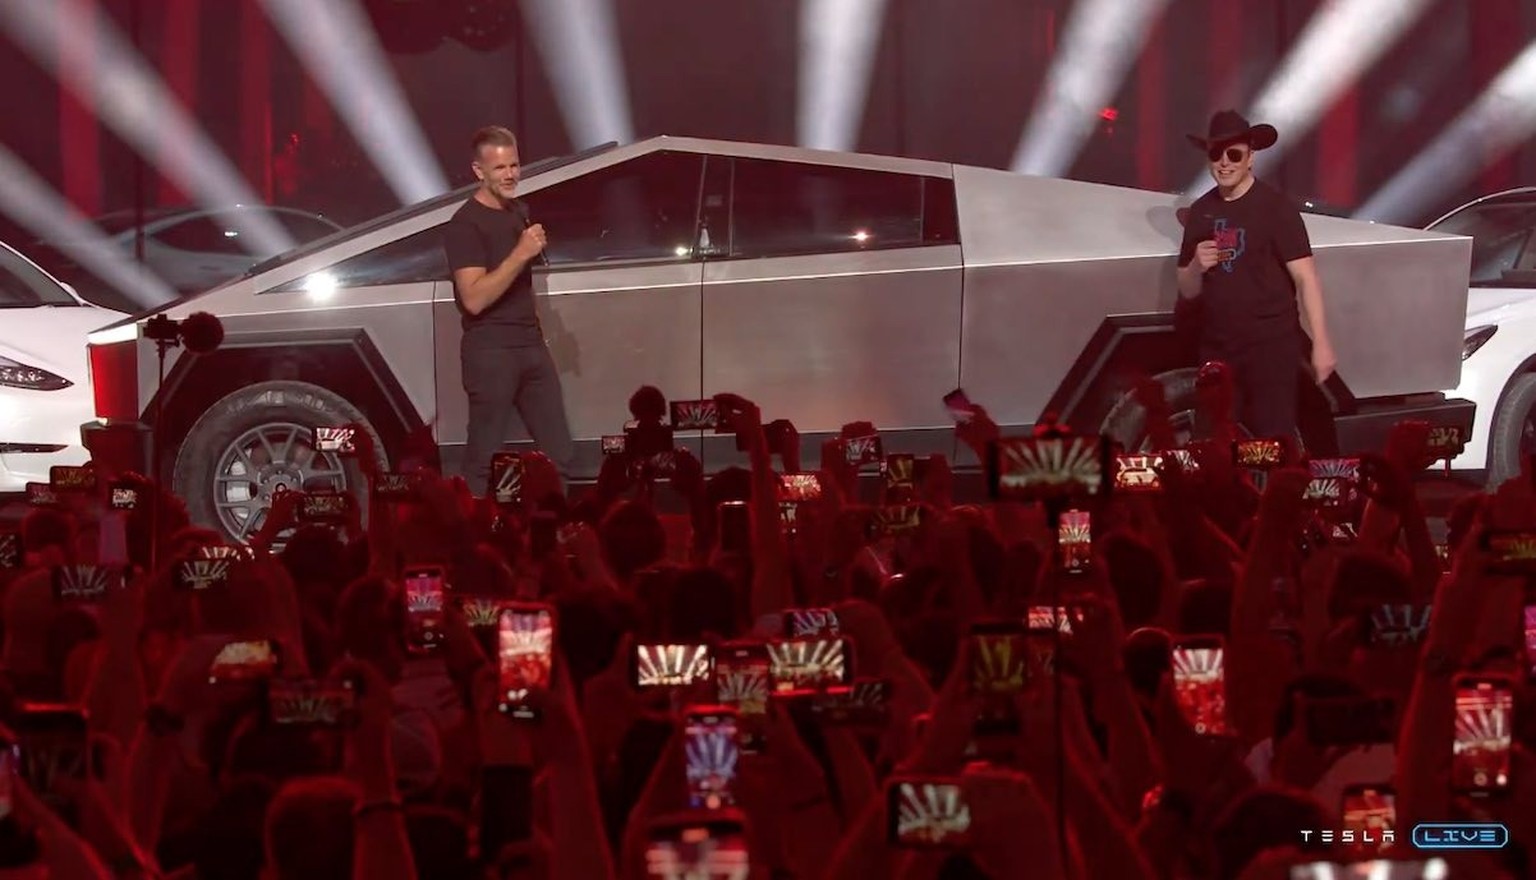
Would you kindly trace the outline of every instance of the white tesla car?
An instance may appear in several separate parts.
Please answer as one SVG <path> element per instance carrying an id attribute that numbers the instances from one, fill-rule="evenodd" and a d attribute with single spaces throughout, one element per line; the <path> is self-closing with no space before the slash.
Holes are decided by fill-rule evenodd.
<path id="1" fill-rule="evenodd" d="M 124 316 L 120 313 L 88 304 L 23 255 L 0 241 L 0 492 L 21 492 L 29 481 L 46 481 L 52 465 L 81 465 L 89 456 L 81 444 L 80 425 L 93 417 L 94 405 L 88 373 L 86 337 L 89 332 Z"/>

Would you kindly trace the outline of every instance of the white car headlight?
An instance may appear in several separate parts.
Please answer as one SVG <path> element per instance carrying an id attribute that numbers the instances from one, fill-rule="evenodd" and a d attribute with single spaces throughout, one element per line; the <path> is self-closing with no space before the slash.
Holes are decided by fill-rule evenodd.
<path id="1" fill-rule="evenodd" d="M 1473 328 L 1467 331 L 1464 337 L 1463 349 L 1461 359 L 1466 361 L 1487 342 L 1492 338 L 1498 329 L 1498 325 L 1486 325 Z"/>
<path id="2" fill-rule="evenodd" d="M 66 379 L 43 369 L 24 364 L 8 358 L 0 357 L 0 386 L 32 390 L 47 391 L 58 390 L 70 387 L 73 383 Z"/>

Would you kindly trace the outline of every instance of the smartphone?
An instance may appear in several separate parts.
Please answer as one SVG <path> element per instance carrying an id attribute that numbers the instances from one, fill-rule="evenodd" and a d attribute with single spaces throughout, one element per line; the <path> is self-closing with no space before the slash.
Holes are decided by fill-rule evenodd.
<path id="1" fill-rule="evenodd" d="M 175 572 L 174 584 L 179 590 L 201 591 L 224 585 L 228 581 L 232 560 L 226 559 L 188 559 L 179 563 Z"/>
<path id="2" fill-rule="evenodd" d="M 798 511 L 801 503 L 792 501 L 781 501 L 778 505 L 780 526 L 783 532 L 791 535 L 797 532 L 799 522 Z"/>
<path id="3" fill-rule="evenodd" d="M 889 718 L 889 702 L 892 686 L 888 679 L 878 678 L 861 678 L 846 686 L 833 686 L 815 696 L 811 709 L 827 724 L 874 727 L 883 726 Z"/>
<path id="4" fill-rule="evenodd" d="M 1526 604 L 1523 608 L 1523 617 L 1524 647 L 1528 678 L 1536 682 L 1536 604 Z"/>
<path id="5" fill-rule="evenodd" d="M 301 497 L 298 515 L 300 521 L 308 523 L 333 523 L 344 521 L 350 513 L 352 498 L 350 494 L 331 490 L 305 492 Z"/>
<path id="6" fill-rule="evenodd" d="M 316 426 L 313 430 L 316 451 L 332 453 L 340 455 L 352 455 L 356 453 L 355 438 L 356 427 L 351 426 L 338 427 L 326 426 Z"/>
<path id="7" fill-rule="evenodd" d="M 419 488 L 420 478 L 418 474 L 408 473 L 385 472 L 378 475 L 373 486 L 374 494 L 377 499 L 396 503 L 413 503 L 420 500 Z"/>
<path id="8" fill-rule="evenodd" d="M 445 582 L 444 570 L 438 566 L 409 566 L 402 571 L 405 595 L 407 622 L 407 644 L 412 653 L 423 654 L 434 651 L 440 646 L 442 635 Z"/>
<path id="9" fill-rule="evenodd" d="M 272 678 L 276 672 L 279 656 L 276 644 L 269 640 L 250 640 L 227 643 L 219 652 L 210 666 L 209 677 L 210 684 L 220 684 L 253 681 Z"/>
<path id="10" fill-rule="evenodd" d="M 0 740 L 0 824 L 12 815 L 13 807 L 13 789 L 12 780 L 19 771 L 19 747 L 13 742 Z"/>
<path id="11" fill-rule="evenodd" d="M 1162 456 L 1158 454 L 1137 453 L 1131 454 L 1120 453 L 1115 456 L 1114 465 L 1114 490 L 1135 493 L 1154 493 L 1162 490 L 1161 476 L 1158 469 L 1162 466 Z"/>
<path id="12" fill-rule="evenodd" d="M 132 485 L 119 482 L 112 485 L 109 490 L 110 508 L 116 510 L 135 510 L 139 504 L 139 489 Z"/>
<path id="13" fill-rule="evenodd" d="M 745 554 L 750 553 L 751 539 L 751 530 L 750 511 L 746 501 L 724 501 L 717 507 L 717 529 L 719 545 L 723 552 Z"/>
<path id="14" fill-rule="evenodd" d="M 984 696 L 1016 694 L 1023 691 L 1036 670 L 1031 669 L 1032 660 L 1027 628 L 1020 622 L 1013 620 L 976 621 L 971 625 L 969 635 L 972 645 L 970 678 L 972 692 Z"/>
<path id="15" fill-rule="evenodd" d="M 772 686 L 771 667 L 766 644 L 759 642 L 729 642 L 717 648 L 714 671 L 717 703 L 735 708 L 738 725 L 738 743 L 743 753 L 752 754 L 762 752 L 765 746 L 767 713 Z"/>
<path id="16" fill-rule="evenodd" d="M 461 595 L 456 597 L 460 611 L 469 627 L 476 630 L 487 629 L 494 629 L 498 626 L 500 612 L 505 601 L 497 597 L 489 596 Z"/>
<path id="17" fill-rule="evenodd" d="M 59 506 L 60 502 L 57 494 L 48 483 L 38 482 L 28 482 L 24 485 L 28 505 L 35 507 L 54 507 Z"/>
<path id="18" fill-rule="evenodd" d="M 490 473 L 491 498 L 498 504 L 505 505 L 519 504 L 522 500 L 524 469 L 524 461 L 519 453 L 511 452 L 498 452 L 492 455 Z"/>
<path id="19" fill-rule="evenodd" d="M 1289 880 L 1444 880 L 1453 876 L 1446 861 L 1438 857 L 1423 859 L 1379 858 L 1348 862 L 1312 862 L 1290 866 Z"/>
<path id="20" fill-rule="evenodd" d="M 1227 733 L 1224 677 L 1224 641 L 1218 636 L 1204 636 L 1180 639 L 1174 646 L 1171 657 L 1174 687 L 1178 705 L 1197 735 L 1223 735 Z"/>
<path id="21" fill-rule="evenodd" d="M 645 854 L 646 876 L 652 880 L 740 880 L 751 875 L 752 867 L 744 818 L 731 808 L 696 812 L 653 820 L 648 831 L 648 841 Z"/>
<path id="22" fill-rule="evenodd" d="M 71 825 L 79 825 L 74 792 L 92 775 L 92 758 L 88 735 L 87 714 L 83 707 L 63 704 L 23 703 L 6 721 L 16 739 L 13 755 L 19 775 L 44 802 Z"/>
<path id="23" fill-rule="evenodd" d="M 1315 459 L 1308 462 L 1310 480 L 1303 494 L 1303 501 L 1314 507 L 1331 508 L 1346 506 L 1355 500 L 1360 479 L 1360 460 L 1356 458 L 1334 458 L 1330 459 Z"/>
<path id="24" fill-rule="evenodd" d="M 1509 785 L 1511 737 L 1513 717 L 1513 685 L 1509 679 L 1496 675 L 1473 674 L 1458 677 L 1455 683 L 1455 700 L 1456 718 L 1451 771 L 1452 790 L 1468 794 L 1485 795 L 1502 791 Z"/>
<path id="25" fill-rule="evenodd" d="M 721 413 L 717 401 L 712 399 L 671 401 L 669 407 L 670 423 L 674 431 L 683 430 L 721 430 Z"/>
<path id="26" fill-rule="evenodd" d="M 1070 636 L 1073 631 L 1072 623 L 1083 619 L 1082 607 L 1055 606 L 1030 606 L 1025 619 L 1027 629 L 1032 632 L 1043 632 L 1047 633 L 1057 629 L 1064 635 Z"/>
<path id="27" fill-rule="evenodd" d="M 500 611 L 497 627 L 497 648 L 500 700 L 499 709 L 513 718 L 531 720 L 537 718 L 537 710 L 527 702 L 531 692 L 547 690 L 550 685 L 553 663 L 554 633 L 554 614 L 552 606 L 536 603 L 514 603 Z"/>
<path id="28" fill-rule="evenodd" d="M 351 681 L 294 680 L 273 678 L 267 682 L 267 700 L 269 717 L 274 724 L 310 727 L 345 728 L 355 725 L 358 719 L 355 688 Z"/>
<path id="29" fill-rule="evenodd" d="M 944 406 L 953 420 L 957 423 L 968 423 L 975 417 L 977 409 L 964 390 L 959 387 L 942 397 Z"/>
<path id="30" fill-rule="evenodd" d="M 601 437 L 601 452 L 603 456 L 618 455 L 623 455 L 626 451 L 626 435 L 605 435 Z"/>
<path id="31" fill-rule="evenodd" d="M 20 535 L 16 532 L 0 532 L 0 570 L 12 570 L 21 568 L 24 560 Z"/>
<path id="32" fill-rule="evenodd" d="M 1431 609 L 1429 605 L 1385 604 L 1376 607 L 1370 611 L 1366 619 L 1367 625 L 1368 643 L 1375 647 L 1405 647 L 1420 644 L 1427 634 Z"/>
<path id="33" fill-rule="evenodd" d="M 1468 438 L 1462 427 L 1455 425 L 1439 425 L 1430 427 L 1426 444 L 1426 453 L 1432 461 L 1455 458 L 1465 450 Z"/>
<path id="34" fill-rule="evenodd" d="M 961 781 L 954 777 L 900 777 L 889 780 L 886 787 L 889 844 L 899 847 L 963 849 L 971 843 L 971 814 Z"/>
<path id="35" fill-rule="evenodd" d="M 1480 537 L 1482 549 L 1490 557 L 1489 571 L 1496 574 L 1514 576 L 1526 576 L 1536 574 L 1536 531 L 1505 531 L 1485 530 Z"/>
<path id="36" fill-rule="evenodd" d="M 69 565 L 54 567 L 51 574 L 54 596 L 57 602 L 93 604 L 104 601 L 108 592 L 114 588 L 121 589 L 124 584 L 124 574 L 121 568 L 110 566 L 80 565 Z"/>
<path id="37" fill-rule="evenodd" d="M 883 505 L 875 508 L 872 513 L 868 533 L 871 539 L 893 537 L 913 532 L 920 527 L 922 519 L 922 507 L 916 504 L 903 504 L 899 505 Z"/>
<path id="38" fill-rule="evenodd" d="M 770 640 L 767 646 L 772 677 L 776 692 L 782 694 L 797 694 L 817 691 L 831 685 L 844 684 L 852 681 L 851 645 L 847 639 L 837 637 Z"/>
<path id="39" fill-rule="evenodd" d="M 1353 846 L 1357 852 L 1386 849 L 1389 835 L 1396 835 L 1395 793 L 1389 785 L 1379 784 L 1353 784 L 1346 786 L 1341 796 L 1340 813 L 1345 846 Z"/>
<path id="40" fill-rule="evenodd" d="M 886 455 L 881 466 L 884 492 L 883 497 L 887 504 L 899 504 L 909 502 L 916 493 L 917 471 L 916 457 L 911 454 L 899 453 Z"/>
<path id="41" fill-rule="evenodd" d="M 713 657 L 709 646 L 701 643 L 646 643 L 635 645 L 631 660 L 631 681 L 634 688 L 683 687 L 711 680 L 713 668 Z"/>
<path id="42" fill-rule="evenodd" d="M 1396 703 L 1391 697 L 1337 697 L 1302 700 L 1302 721 L 1309 742 L 1319 747 L 1339 746 L 1344 747 L 1366 746 L 1393 742 L 1396 735 Z"/>
<path id="43" fill-rule="evenodd" d="M 782 501 L 798 502 L 811 501 L 821 498 L 823 489 L 818 473 L 792 473 L 781 475 L 781 485 L 779 497 Z"/>
<path id="44" fill-rule="evenodd" d="M 1112 482 L 1110 445 L 1100 436 L 1073 436 L 1069 437 L 1013 437 L 994 441 L 988 448 L 987 473 L 988 487 L 993 498 L 1030 502 L 1099 496 Z"/>
<path id="45" fill-rule="evenodd" d="M 87 466 L 67 466 L 57 465 L 50 468 L 49 477 L 49 485 L 57 493 L 90 493 L 97 489 L 97 476 L 94 468 Z"/>
<path id="46" fill-rule="evenodd" d="M 1271 470 L 1281 467 L 1285 462 L 1287 443 L 1281 438 L 1261 438 L 1233 441 L 1233 460 L 1236 467 L 1257 470 Z"/>
<path id="47" fill-rule="evenodd" d="M 843 440 L 845 460 L 846 465 L 858 468 L 881 463 L 884 457 L 883 442 L 879 434 L 872 433 L 867 435 L 847 437 Z"/>
<path id="48" fill-rule="evenodd" d="M 784 635 L 789 638 L 796 638 L 826 636 L 835 636 L 839 634 L 839 623 L 835 611 L 830 608 L 795 608 L 786 610 L 783 615 L 784 623 Z"/>
<path id="49" fill-rule="evenodd" d="M 689 706 L 685 713 L 684 741 L 686 773 L 690 808 L 715 810 L 735 804 L 733 793 L 740 753 L 737 741 L 737 722 L 735 710 L 726 706 Z"/>
<path id="50" fill-rule="evenodd" d="M 1059 515 L 1057 546 L 1062 570 L 1076 574 L 1085 573 L 1092 564 L 1093 548 L 1092 542 L 1091 513 L 1085 510 L 1065 510 Z"/>

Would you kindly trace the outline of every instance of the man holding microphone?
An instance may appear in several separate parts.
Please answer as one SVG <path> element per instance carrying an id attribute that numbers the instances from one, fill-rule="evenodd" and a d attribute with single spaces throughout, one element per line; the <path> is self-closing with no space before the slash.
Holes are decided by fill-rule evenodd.
<path id="1" fill-rule="evenodd" d="M 487 493 L 491 457 L 506 440 L 512 411 L 516 410 L 538 448 L 566 475 L 574 451 L 558 371 L 545 344 L 535 307 L 531 265 L 542 257 L 547 240 L 543 225 L 531 222 L 526 205 L 513 199 L 520 177 L 520 159 L 515 135 L 504 127 L 481 128 L 472 139 L 473 170 L 481 185 L 445 226 L 445 248 L 463 324 L 461 355 L 463 385 L 468 397 L 468 427 L 463 472 L 473 491 Z"/>
<path id="2" fill-rule="evenodd" d="M 1181 297 L 1201 305 L 1200 361 L 1220 360 L 1231 366 L 1237 384 L 1239 418 L 1254 436 L 1297 438 L 1298 403 L 1297 358 L 1308 350 L 1306 334 L 1300 328 L 1296 303 L 1298 295 L 1312 334 L 1309 357 L 1313 379 L 1320 385 L 1332 375 L 1337 363 L 1326 325 L 1322 294 L 1307 233 L 1300 211 L 1283 193 L 1253 177 L 1254 154 L 1278 141 L 1277 129 L 1267 124 L 1252 125 L 1236 111 L 1224 110 L 1212 116 L 1206 136 L 1189 135 L 1189 141 L 1206 153 L 1215 187 L 1196 200 L 1190 208 L 1178 261 L 1177 280 Z"/>

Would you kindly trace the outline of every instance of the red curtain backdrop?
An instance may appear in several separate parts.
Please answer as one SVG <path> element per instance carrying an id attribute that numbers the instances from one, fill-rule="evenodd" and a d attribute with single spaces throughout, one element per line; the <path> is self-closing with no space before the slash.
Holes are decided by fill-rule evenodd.
<path id="1" fill-rule="evenodd" d="M 61 190 L 69 203 L 88 216 L 100 214 L 103 209 L 103 182 L 101 164 L 101 131 L 92 102 L 87 97 L 94 74 L 95 45 L 101 13 L 93 1 L 78 4 L 83 13 L 78 27 L 61 29 L 59 52 L 60 66 L 59 114 L 60 159 L 62 168 Z M 83 86 L 81 98 L 71 89 L 77 84 Z"/>

